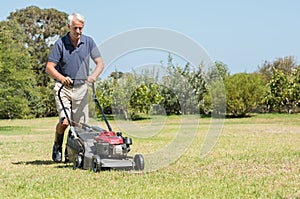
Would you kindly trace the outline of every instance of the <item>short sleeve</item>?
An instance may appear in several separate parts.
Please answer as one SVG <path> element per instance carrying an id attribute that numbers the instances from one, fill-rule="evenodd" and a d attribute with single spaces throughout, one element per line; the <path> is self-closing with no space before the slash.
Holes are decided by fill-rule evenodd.
<path id="1" fill-rule="evenodd" d="M 53 62 L 57 64 L 61 59 L 61 39 L 60 39 L 55 42 L 53 47 L 49 56 L 48 61 Z"/>
<path id="2" fill-rule="evenodd" d="M 93 39 L 90 39 L 90 44 L 91 50 L 90 54 L 92 59 L 94 59 L 102 56 L 101 55 L 101 54 L 99 49 Z"/>

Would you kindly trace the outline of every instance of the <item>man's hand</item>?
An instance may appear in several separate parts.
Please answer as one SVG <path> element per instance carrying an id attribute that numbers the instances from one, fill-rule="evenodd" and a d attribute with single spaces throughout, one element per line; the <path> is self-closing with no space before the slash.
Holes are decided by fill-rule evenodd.
<path id="1" fill-rule="evenodd" d="M 62 84 L 67 85 L 72 85 L 73 83 L 72 79 L 71 78 L 67 76 L 68 77 L 64 77 L 61 81 Z"/>
<path id="2" fill-rule="evenodd" d="M 87 82 L 92 83 L 94 83 L 95 82 L 97 78 L 91 75 L 92 76 L 88 76 L 87 78 Z"/>
<path id="3" fill-rule="evenodd" d="M 47 62 L 46 68 L 46 72 L 53 78 L 59 81 L 63 84 L 65 85 L 69 85 L 73 84 L 73 82 L 71 78 L 69 77 L 65 77 L 57 71 L 55 67 L 56 67 L 56 63 L 52 62 Z"/>
<path id="4" fill-rule="evenodd" d="M 102 72 L 104 68 L 104 64 L 102 58 L 100 57 L 98 57 L 94 59 L 94 63 L 95 61 L 96 66 L 93 72 L 90 76 L 87 77 L 87 82 L 92 83 L 94 83 Z"/>

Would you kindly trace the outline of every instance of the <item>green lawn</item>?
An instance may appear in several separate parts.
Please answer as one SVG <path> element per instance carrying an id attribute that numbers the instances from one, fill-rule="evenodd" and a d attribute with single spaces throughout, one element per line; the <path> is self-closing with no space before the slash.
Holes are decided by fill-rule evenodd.
<path id="1" fill-rule="evenodd" d="M 191 135 L 191 145 L 182 145 L 178 142 L 178 149 L 185 153 L 178 159 L 173 159 L 170 164 L 156 170 L 140 173 L 108 170 L 95 173 L 85 170 L 73 170 L 72 165 L 54 164 L 51 160 L 51 152 L 54 135 L 54 128 L 58 118 L 48 118 L 28 120 L 0 120 L 0 198 L 300 198 L 300 115 L 289 115 L 271 114 L 239 119 L 226 119 L 220 135 L 214 148 L 204 158 L 200 158 L 200 151 L 210 125 L 210 118 L 200 118 L 196 119 L 192 117 L 186 122 L 182 122 L 181 117 L 159 118 L 161 128 L 155 127 L 157 123 L 144 120 L 133 122 L 137 126 L 144 126 L 158 132 L 145 138 L 141 137 L 133 138 L 132 154 L 136 153 L 151 154 L 158 154 L 157 160 L 164 158 L 160 149 L 177 140 L 175 136 L 180 134 L 179 129 L 185 131 L 180 139 L 188 141 Z M 111 126 L 121 131 L 118 121 L 111 121 Z M 176 146 L 172 151 L 165 149 L 165 155 L 176 153 Z M 156 168 L 156 165 L 147 165 L 147 168 Z M 198 124 L 196 132 L 194 124 Z"/>

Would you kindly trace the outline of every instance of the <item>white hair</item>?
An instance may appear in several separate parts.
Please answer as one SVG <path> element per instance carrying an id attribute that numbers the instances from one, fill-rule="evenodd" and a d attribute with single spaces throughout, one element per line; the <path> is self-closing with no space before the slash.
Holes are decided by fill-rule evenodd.
<path id="1" fill-rule="evenodd" d="M 78 13 L 74 13 L 68 16 L 68 24 L 71 25 L 73 24 L 71 23 L 75 20 L 77 20 L 83 23 L 84 25 L 85 21 L 85 17 Z"/>

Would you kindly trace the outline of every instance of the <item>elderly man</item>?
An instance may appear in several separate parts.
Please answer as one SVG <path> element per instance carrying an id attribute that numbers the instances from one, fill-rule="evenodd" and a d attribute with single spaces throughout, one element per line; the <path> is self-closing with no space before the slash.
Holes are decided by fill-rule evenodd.
<path id="1" fill-rule="evenodd" d="M 61 98 L 68 114 L 72 121 L 86 123 L 88 119 L 88 89 L 85 82 L 94 83 L 103 70 L 104 65 L 99 51 L 94 41 L 91 37 L 82 34 L 85 22 L 85 18 L 81 15 L 77 13 L 74 13 L 68 16 L 68 24 L 69 32 L 64 36 L 56 41 L 49 56 L 45 71 L 56 81 L 54 89 L 55 93 L 55 101 L 59 117 L 59 121 L 56 126 L 55 139 L 52 154 L 52 159 L 56 162 L 62 162 L 62 145 L 65 131 L 69 124 L 58 98 L 58 91 L 62 84 L 65 85 L 61 92 Z M 90 57 L 95 62 L 96 66 L 92 73 L 89 76 L 89 63 Z M 67 150 L 65 153 L 65 161 L 68 162 Z"/>

